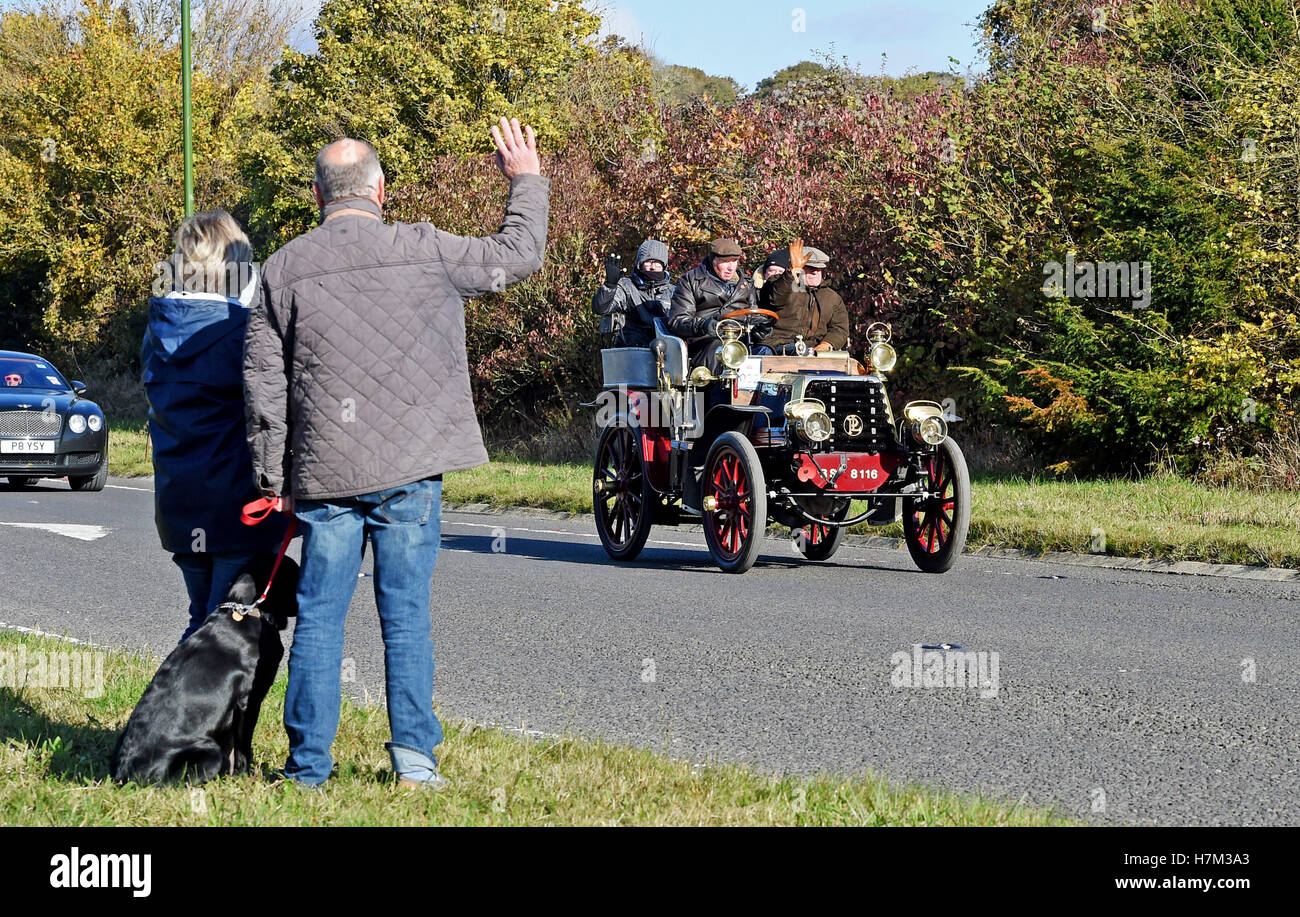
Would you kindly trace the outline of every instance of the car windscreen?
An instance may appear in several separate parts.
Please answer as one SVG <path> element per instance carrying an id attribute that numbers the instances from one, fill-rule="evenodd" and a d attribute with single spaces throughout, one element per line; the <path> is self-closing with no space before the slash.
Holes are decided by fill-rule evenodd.
<path id="1" fill-rule="evenodd" d="M 51 364 L 38 358 L 24 357 L 0 356 L 0 381 L 5 389 L 20 389 L 67 392 L 71 390 L 70 385 Z"/>

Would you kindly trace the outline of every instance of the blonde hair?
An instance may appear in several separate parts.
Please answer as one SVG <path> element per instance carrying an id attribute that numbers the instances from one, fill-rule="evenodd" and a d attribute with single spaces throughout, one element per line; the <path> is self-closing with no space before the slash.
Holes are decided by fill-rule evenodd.
<path id="1" fill-rule="evenodd" d="M 224 209 L 215 209 L 194 214 L 184 219 L 174 234 L 175 254 L 183 289 L 190 292 L 213 292 L 231 296 L 239 295 L 239 286 L 235 278 L 243 274 L 237 265 L 251 263 L 253 254 L 250 241 L 238 222 Z"/>

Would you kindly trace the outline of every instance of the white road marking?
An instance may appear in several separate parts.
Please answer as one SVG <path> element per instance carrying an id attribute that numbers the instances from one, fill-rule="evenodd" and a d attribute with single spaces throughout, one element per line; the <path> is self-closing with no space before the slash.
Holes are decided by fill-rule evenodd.
<path id="1" fill-rule="evenodd" d="M 597 538 L 597 535 L 589 533 L 515 527 L 511 527 L 504 530 L 511 531 L 537 533 L 569 535 L 576 535 L 582 537 Z M 493 529 L 506 528 L 499 525 L 471 523 L 448 520 L 444 524 Z"/>
<path id="2" fill-rule="evenodd" d="M 119 647 L 107 646 L 77 639 L 69 636 L 49 633 L 35 628 L 31 628 L 0 621 L 0 629 L 18 632 L 40 637 L 50 638 L 68 643 L 104 649 L 114 649 Z"/>
<path id="3" fill-rule="evenodd" d="M 104 537 L 111 532 L 105 526 L 81 524 L 48 523 L 0 522 L 1 525 L 42 530 L 84 541 L 92 541 Z"/>
<path id="4" fill-rule="evenodd" d="M 507 528 L 497 525 L 461 522 L 452 520 L 444 520 L 444 525 L 456 525 L 492 529 L 503 528 L 507 531 L 533 533 L 564 535 L 569 535 L 597 539 L 598 535 L 593 533 L 514 527 Z M 646 543 L 658 545 L 698 548 L 703 547 L 703 544 L 686 542 L 659 540 L 651 539 Z"/>
<path id="5" fill-rule="evenodd" d="M 152 493 L 154 492 L 152 488 L 142 488 L 119 485 L 106 484 L 105 487 L 107 488 L 128 490 L 141 492 Z"/>

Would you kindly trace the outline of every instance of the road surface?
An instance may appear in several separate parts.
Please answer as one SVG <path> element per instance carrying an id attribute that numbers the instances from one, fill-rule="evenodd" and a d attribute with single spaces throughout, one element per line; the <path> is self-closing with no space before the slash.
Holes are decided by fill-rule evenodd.
<path id="1" fill-rule="evenodd" d="M 1019 800 L 1104 823 L 1213 824 L 1300 824 L 1300 741 L 1297 736 L 1300 665 L 1296 652 L 1298 584 L 1116 570 L 1018 559 L 965 556 L 945 576 L 918 573 L 905 551 L 847 545 L 830 563 L 808 563 L 784 540 L 770 539 L 756 567 L 742 577 L 717 573 L 697 531 L 657 528 L 638 562 L 617 566 L 605 557 L 588 519 L 447 512 L 433 592 L 437 701 L 441 714 L 553 733 L 566 731 L 649 747 L 691 760 L 744 762 L 769 772 L 857 774 L 869 769 L 894 778 Z M 180 573 L 156 542 L 150 479 L 112 479 L 103 494 L 74 494 L 60 481 L 25 491 L 0 490 L 0 622 L 165 655 L 184 628 L 186 603 Z M 351 694 L 378 702 L 383 690 L 382 649 L 370 578 L 359 580 L 347 626 L 345 655 L 356 669 Z M 946 643 L 986 656 L 985 686 L 911 685 L 913 645 Z"/>

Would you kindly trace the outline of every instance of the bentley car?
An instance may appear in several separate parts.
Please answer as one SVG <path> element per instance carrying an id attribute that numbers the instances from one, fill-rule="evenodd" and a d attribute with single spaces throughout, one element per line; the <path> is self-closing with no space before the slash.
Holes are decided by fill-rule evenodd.
<path id="1" fill-rule="evenodd" d="M 769 520 L 792 528 L 801 553 L 810 560 L 828 560 L 840 547 L 847 528 L 860 523 L 887 524 L 902 520 L 906 548 L 921 571 L 947 571 L 964 548 L 970 516 L 970 479 L 963 453 L 949 434 L 949 425 L 960 419 L 932 401 L 911 401 L 896 415 L 886 390 L 886 377 L 897 361 L 889 326 L 876 322 L 867 331 L 866 365 L 843 351 L 790 356 L 750 356 L 749 331 L 775 314 L 749 308 L 731 313 L 717 324 L 720 376 L 701 366 L 691 369 L 684 340 L 666 333 L 660 323 L 651 347 L 603 349 L 604 389 L 594 402 L 600 433 L 594 461 L 593 500 L 598 534 L 609 557 L 625 562 L 639 555 L 654 524 L 701 523 L 710 553 L 723 572 L 744 572 L 755 563 Z"/>
<path id="2" fill-rule="evenodd" d="M 80 382 L 67 380 L 49 361 L 32 354 L 0 350 L 0 474 L 14 487 L 30 487 L 38 478 L 67 478 L 71 489 L 81 491 L 102 491 L 107 477 L 108 430 L 103 412 L 95 403 L 84 398 L 86 387 Z"/>

